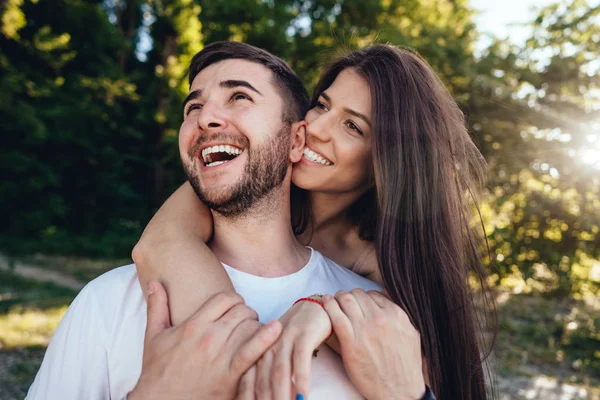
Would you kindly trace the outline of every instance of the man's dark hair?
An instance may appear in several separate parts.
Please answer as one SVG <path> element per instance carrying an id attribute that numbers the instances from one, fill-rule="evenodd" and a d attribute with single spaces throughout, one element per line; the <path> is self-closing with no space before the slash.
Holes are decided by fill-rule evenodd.
<path id="1" fill-rule="evenodd" d="M 193 57 L 189 70 L 189 82 L 190 86 L 199 72 L 212 64 L 229 59 L 242 59 L 263 65 L 273 73 L 274 82 L 284 104 L 283 120 L 289 123 L 298 121 L 304 118 L 310 103 L 309 95 L 301 80 L 289 66 L 283 60 L 264 50 L 245 43 L 229 41 L 219 41 L 208 45 Z"/>

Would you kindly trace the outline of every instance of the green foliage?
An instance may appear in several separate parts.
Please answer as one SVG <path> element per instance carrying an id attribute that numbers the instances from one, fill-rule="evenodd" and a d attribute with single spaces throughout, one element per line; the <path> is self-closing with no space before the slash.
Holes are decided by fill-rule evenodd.
<path id="1" fill-rule="evenodd" d="M 522 48 L 497 40 L 478 58 L 473 53 L 476 32 L 467 0 L 344 0 L 218 0 L 7 0 L 0 12 L 0 118 L 4 130 L 0 141 L 0 207 L 6 211 L 1 217 L 0 248 L 4 251 L 126 256 L 153 211 L 182 180 L 176 143 L 181 116 L 181 102 L 187 90 L 186 70 L 192 56 L 206 43 L 218 40 L 243 40 L 284 57 L 311 88 L 317 80 L 320 68 L 336 54 L 380 41 L 416 48 L 436 70 L 466 112 L 474 136 L 489 163 L 491 180 L 482 209 L 493 255 L 495 281 L 519 291 L 570 293 L 583 298 L 597 294 L 600 284 L 600 137 L 598 60 L 600 56 L 600 9 L 580 0 L 558 3 L 541 9 L 531 25 L 532 36 Z"/>
<path id="2" fill-rule="evenodd" d="M 505 292 L 506 297 L 501 301 L 500 312 L 500 331 L 496 354 L 498 354 L 500 371 L 507 373 L 525 373 L 527 368 L 534 366 L 543 368 L 546 375 L 557 375 L 571 383 L 599 385 L 600 359 L 598 352 L 600 344 L 598 321 L 600 317 L 600 311 L 591 304 L 570 299 L 558 299 L 526 294 L 510 295 Z"/>
<path id="3" fill-rule="evenodd" d="M 497 40 L 485 53 L 476 66 L 477 76 L 471 82 L 470 119 L 491 168 L 491 189 L 488 194 L 485 215 L 499 279 L 516 274 L 531 288 L 590 296 L 598 295 L 600 286 L 600 104 L 597 94 L 600 84 L 597 61 L 600 55 L 599 7 L 591 7 L 584 1 L 576 0 L 546 7 L 540 10 L 538 18 L 531 24 L 533 34 L 522 49 Z"/>
<path id="4" fill-rule="evenodd" d="M 92 2 L 66 0 L 50 2 L 25 2 L 21 10 L 28 23 L 8 31 L 17 31 L 11 36 L 0 35 L 1 100 L 0 119 L 4 122 L 0 148 L 0 169 L 3 179 L 0 185 L 0 208 L 11 211 L 3 213 L 0 222 L 6 228 L 8 240 L 20 239 L 31 243 L 48 241 L 56 232 L 67 232 L 71 235 L 103 235 L 117 222 L 123 219 L 138 221 L 144 216 L 143 178 L 146 173 L 146 161 L 140 156 L 139 149 L 144 146 L 143 128 L 145 123 L 133 119 L 140 96 L 136 93 L 136 86 L 118 64 L 118 56 L 123 48 L 118 31 L 108 20 L 102 8 Z"/>

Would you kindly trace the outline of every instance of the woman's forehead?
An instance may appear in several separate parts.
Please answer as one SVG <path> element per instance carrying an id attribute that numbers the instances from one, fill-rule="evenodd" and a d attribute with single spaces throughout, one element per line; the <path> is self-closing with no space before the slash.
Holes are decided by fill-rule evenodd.
<path id="1" fill-rule="evenodd" d="M 370 116 L 371 112 L 371 97 L 370 88 L 367 80 L 353 69 L 348 68 L 341 71 L 329 88 L 324 91 L 325 95 L 331 98 L 331 102 L 340 103 L 333 106 L 339 105 L 356 111 L 366 115 Z"/>

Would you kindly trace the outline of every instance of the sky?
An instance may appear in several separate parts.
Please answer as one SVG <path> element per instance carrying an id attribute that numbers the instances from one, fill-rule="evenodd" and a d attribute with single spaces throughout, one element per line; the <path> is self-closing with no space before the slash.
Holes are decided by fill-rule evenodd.
<path id="1" fill-rule="evenodd" d="M 533 20 L 537 14 L 536 10 L 556 2 L 553 0 L 469 0 L 470 6 L 479 12 L 475 19 L 478 30 L 483 33 L 490 33 L 502 39 L 507 38 L 514 43 L 522 45 L 529 35 L 527 28 L 519 25 Z M 587 133 L 587 139 L 590 146 L 581 149 L 579 155 L 584 163 L 591 165 L 600 171 L 600 131 L 596 132 L 595 129 L 600 129 L 600 122 L 593 127 L 594 131 Z M 484 50 L 489 42 L 485 35 L 481 35 L 476 46 L 476 53 Z M 600 0 L 590 0 L 588 4 L 597 5 Z"/>
<path id="2" fill-rule="evenodd" d="M 508 38 L 516 44 L 523 44 L 527 37 L 528 30 L 524 27 L 519 27 L 518 25 L 532 21 L 538 13 L 534 10 L 555 3 L 555 0 L 470 0 L 470 5 L 480 13 L 475 17 L 475 22 L 480 32 L 493 34 L 501 38 Z M 482 34 L 477 47 L 478 50 L 484 49 L 488 41 Z"/>

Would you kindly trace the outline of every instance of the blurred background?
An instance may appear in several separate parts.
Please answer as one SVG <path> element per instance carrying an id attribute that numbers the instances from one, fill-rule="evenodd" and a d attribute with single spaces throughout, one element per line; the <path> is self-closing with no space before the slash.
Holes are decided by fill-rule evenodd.
<path id="1" fill-rule="evenodd" d="M 176 143 L 181 116 L 181 103 L 187 91 L 186 74 L 191 57 L 208 42 L 227 39 L 244 41 L 268 50 L 287 60 L 312 90 L 321 68 L 338 48 L 353 49 L 377 41 L 413 47 L 434 67 L 465 112 L 474 139 L 490 164 L 490 179 L 483 198 L 482 212 L 492 253 L 492 284 L 496 291 L 501 319 L 495 364 L 501 399 L 600 399 L 600 3 L 582 0 L 553 1 L 535 0 L 153 0 L 0 0 L 0 340 L 0 399 L 22 398 L 37 371 L 44 349 L 64 311 L 83 284 L 109 269 L 129 262 L 130 251 L 153 212 L 183 180 Z"/>

